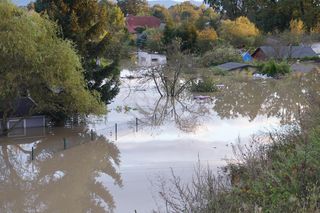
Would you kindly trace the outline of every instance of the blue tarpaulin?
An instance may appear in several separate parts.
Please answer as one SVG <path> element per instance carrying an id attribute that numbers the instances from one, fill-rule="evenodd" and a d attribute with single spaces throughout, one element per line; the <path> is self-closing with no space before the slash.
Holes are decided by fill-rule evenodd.
<path id="1" fill-rule="evenodd" d="M 249 53 L 247 52 L 246 52 L 242 54 L 243 61 L 246 62 L 251 62 L 253 59 Z"/>

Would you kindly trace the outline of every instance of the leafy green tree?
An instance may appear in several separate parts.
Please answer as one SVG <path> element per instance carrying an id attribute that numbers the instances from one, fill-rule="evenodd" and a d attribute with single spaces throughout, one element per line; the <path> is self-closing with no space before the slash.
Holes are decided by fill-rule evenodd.
<path id="1" fill-rule="evenodd" d="M 202 12 L 201 8 L 198 7 L 192 4 L 188 1 L 177 4 L 169 8 L 169 10 L 172 15 L 175 22 L 183 22 L 194 23 L 200 16 Z"/>
<path id="2" fill-rule="evenodd" d="M 182 51 L 187 51 L 185 50 L 193 51 L 196 49 L 197 35 L 197 30 L 195 26 L 191 23 L 186 22 L 177 27 L 174 26 L 173 23 L 168 23 L 165 27 L 163 34 L 163 45 L 167 45 L 171 44 L 174 39 L 177 38 L 180 40 L 181 48 Z"/>
<path id="3" fill-rule="evenodd" d="M 173 22 L 168 22 L 165 26 L 163 34 L 163 43 L 166 45 L 170 44 L 175 37 L 176 36 L 175 33 L 175 28 Z"/>
<path id="4" fill-rule="evenodd" d="M 205 9 L 204 9 L 200 17 L 196 22 L 196 26 L 198 30 L 202 30 L 208 27 L 211 27 L 217 29 L 219 24 L 220 19 L 220 15 L 217 13 L 211 8 L 207 8 Z"/>
<path id="5" fill-rule="evenodd" d="M 149 15 L 150 13 L 150 9 L 147 1 L 145 0 L 117 0 L 117 3 L 120 8 L 125 15 Z"/>
<path id="6" fill-rule="evenodd" d="M 163 22 L 167 23 L 168 22 L 173 22 L 172 17 L 169 11 L 166 7 L 159 5 L 154 5 L 151 9 L 152 15 L 158 18 Z"/>
<path id="7" fill-rule="evenodd" d="M 0 59 L 1 63 L 0 70 L 0 111 L 3 112 L 2 121 L 2 127 L 6 127 L 6 121 L 14 112 L 14 104 L 17 98 L 29 96 L 38 104 L 30 113 L 41 112 L 47 113 L 57 120 L 60 120 L 74 114 L 85 115 L 92 113 L 99 114 L 105 111 L 104 105 L 100 101 L 100 95 L 94 91 L 90 92 L 87 88 L 83 75 L 83 71 L 80 59 L 73 46 L 70 42 L 57 37 L 58 28 L 55 23 L 41 17 L 36 12 L 27 12 L 11 4 L 0 2 Z"/>
<path id="8" fill-rule="evenodd" d="M 62 30 L 61 37 L 72 40 L 75 44 L 78 51 L 82 57 L 82 63 L 85 70 L 85 76 L 88 86 L 91 91 L 98 91 L 101 95 L 101 100 L 107 104 L 118 92 L 119 80 L 119 70 L 118 66 L 121 49 L 124 25 L 124 17 L 119 7 L 107 1 L 98 2 L 97 0 L 81 0 L 77 1 L 59 0 L 37 0 L 35 5 L 36 11 L 48 15 L 50 19 L 55 21 L 60 25 Z"/>
<path id="9" fill-rule="evenodd" d="M 150 28 L 152 29 L 147 29 L 144 33 L 146 34 L 147 38 L 145 45 L 147 46 L 145 46 L 149 51 L 156 52 L 162 52 L 166 49 L 165 48 L 162 41 L 163 41 L 163 32 L 160 30 L 158 29 L 154 29 Z"/>
<path id="10" fill-rule="evenodd" d="M 176 36 L 177 38 L 181 38 L 181 49 L 182 51 L 189 50 L 195 50 L 196 46 L 197 36 L 197 32 L 196 28 L 193 24 L 189 23 L 184 23 L 177 29 Z"/>

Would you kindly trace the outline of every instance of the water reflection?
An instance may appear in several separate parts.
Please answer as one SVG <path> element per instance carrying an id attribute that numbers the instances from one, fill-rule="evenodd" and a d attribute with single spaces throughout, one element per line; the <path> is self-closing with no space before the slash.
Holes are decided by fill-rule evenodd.
<path id="1" fill-rule="evenodd" d="M 57 129 L 48 133 L 44 138 L 30 138 L 2 139 L 1 143 L 0 160 L 0 212 L 109 212 L 113 212 L 116 206 L 112 196 L 107 187 L 106 180 L 115 185 L 122 186 L 122 180 L 118 169 L 120 162 L 119 150 L 114 144 L 109 142 L 103 136 L 97 137 L 94 141 L 90 141 L 90 134 L 86 129 L 80 128 L 75 129 Z M 63 151 L 62 137 L 66 137 L 68 142 L 68 149 Z M 35 160 L 31 161 L 31 146 L 34 146 Z"/>
<path id="2" fill-rule="evenodd" d="M 186 92 L 178 97 L 161 97 L 152 104 L 145 105 L 145 101 L 134 103 L 140 115 L 138 116 L 144 125 L 154 128 L 161 126 L 166 126 L 172 123 L 179 129 L 185 132 L 195 132 L 201 126 L 221 119 L 234 120 L 240 118 L 244 118 L 252 122 L 260 116 L 278 119 L 282 125 L 288 124 L 296 120 L 303 109 L 308 106 L 310 96 L 315 94 L 320 91 L 319 78 L 319 71 L 306 74 L 292 76 L 279 80 L 243 80 L 235 79 L 227 81 L 222 89 L 218 92 L 209 94 L 212 98 L 205 101 L 198 101 L 193 99 L 194 94 Z"/>
<path id="3" fill-rule="evenodd" d="M 222 119 L 234 119 L 240 116 L 247 117 L 251 122 L 258 117 L 256 116 L 263 115 L 269 117 L 276 117 L 280 119 L 282 124 L 286 124 L 298 118 L 300 110 L 308 105 L 308 97 L 316 93 L 320 89 L 318 72 L 314 72 L 307 75 L 295 76 L 280 80 L 269 80 L 265 82 L 261 81 L 234 82 L 230 84 L 219 93 L 220 94 L 215 95 L 215 103 L 213 108 Z"/>
<path id="4" fill-rule="evenodd" d="M 194 132 L 200 124 L 202 118 L 210 113 L 209 107 L 208 103 L 199 104 L 191 100 L 186 97 L 172 97 L 168 96 L 166 97 L 162 97 L 157 100 L 154 105 L 150 106 L 144 108 L 138 105 L 138 109 L 142 117 L 138 119 L 141 121 L 143 125 L 155 127 L 163 125 L 173 121 L 177 127 L 181 130 L 185 132 Z"/>
<path id="5" fill-rule="evenodd" d="M 208 94 L 212 99 L 205 101 L 194 100 L 194 95 L 187 92 L 182 94 L 178 98 L 168 97 L 159 98 L 158 93 L 152 85 L 141 91 L 141 84 L 134 79 L 126 81 L 116 99 L 109 107 L 110 111 L 106 119 L 92 120 L 92 127 L 106 136 L 110 136 L 109 126 L 114 132 L 114 123 L 119 124 L 119 137 L 116 146 L 108 141 L 103 137 L 97 137 L 95 141 L 91 141 L 90 133 L 86 127 L 50 130 L 45 132 L 27 131 L 23 135 L 18 131 L 16 135 L 11 138 L 0 139 L 0 212 L 133 212 L 135 208 L 139 212 L 149 212 L 154 206 L 148 186 L 148 178 L 160 173 L 170 175 L 170 168 L 174 169 L 179 176 L 185 177 L 192 173 L 194 164 L 200 155 L 202 161 L 209 164 L 215 168 L 225 164 L 224 158 L 232 156 L 232 149 L 229 143 L 234 141 L 238 138 L 244 139 L 264 128 L 273 125 L 279 128 L 279 120 L 284 124 L 292 121 L 299 116 L 299 111 L 307 106 L 307 100 L 314 95 L 319 95 L 319 74 L 315 72 L 307 75 L 291 77 L 279 80 L 256 81 L 250 80 L 230 80 L 223 82 L 226 86 L 217 93 Z M 128 124 L 123 127 L 130 127 L 128 135 L 121 136 L 121 124 Z M 137 117 L 139 121 L 139 132 L 131 131 Z M 156 131 L 140 130 L 141 124 Z M 34 146 L 35 160 L 30 160 L 31 150 Z M 68 149 L 64 151 L 63 137 L 67 139 L 67 145 Z M 121 149 L 121 176 L 119 171 L 120 159 L 120 153 Z M 125 186 L 120 190 L 123 177 Z M 124 110 L 116 110 L 119 106 L 123 106 Z"/>

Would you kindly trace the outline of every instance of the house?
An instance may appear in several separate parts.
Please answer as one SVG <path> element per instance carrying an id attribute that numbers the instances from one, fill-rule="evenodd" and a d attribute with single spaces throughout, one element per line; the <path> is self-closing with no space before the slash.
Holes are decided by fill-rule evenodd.
<path id="1" fill-rule="evenodd" d="M 215 67 L 224 71 L 245 71 L 243 70 L 249 71 L 253 71 L 253 67 L 254 68 L 252 65 L 248 64 L 239 63 L 235 62 L 227 62 L 229 63 L 225 63 L 217 66 Z"/>
<path id="2" fill-rule="evenodd" d="M 46 119 L 44 115 L 30 114 L 35 107 L 36 107 L 36 103 L 29 97 L 22 97 L 17 99 L 14 103 L 14 108 L 12 112 L 11 111 L 10 116 L 7 122 L 7 128 L 22 129 L 40 127 L 44 127 L 46 124 Z M 2 131 L 3 127 L 1 126 L 3 114 L 4 113 L 0 111 L 0 132 Z"/>
<path id="3" fill-rule="evenodd" d="M 252 53 L 252 57 L 256 60 L 280 59 L 286 59 L 291 58 L 296 59 L 300 59 L 308 57 L 316 57 L 318 56 L 316 52 L 314 51 L 312 47 L 306 46 L 273 46 L 262 46 L 258 48 L 257 48 L 253 54 Z"/>
<path id="4" fill-rule="evenodd" d="M 155 54 L 148 54 L 150 53 L 140 51 L 139 53 L 138 51 L 138 65 L 142 67 L 149 67 L 163 65 L 167 63 L 167 59 L 165 55 Z"/>
<path id="5" fill-rule="evenodd" d="M 140 28 L 160 28 L 161 24 L 161 20 L 159 18 L 152 16 L 138 16 L 128 15 L 126 18 L 126 25 L 129 33 L 131 33 L 133 34 L 138 32 L 136 30 Z"/>

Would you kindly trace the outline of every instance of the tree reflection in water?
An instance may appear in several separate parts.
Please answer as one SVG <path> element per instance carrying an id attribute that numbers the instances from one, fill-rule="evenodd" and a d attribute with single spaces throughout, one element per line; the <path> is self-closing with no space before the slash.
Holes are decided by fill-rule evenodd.
<path id="1" fill-rule="evenodd" d="M 25 139 L 20 140 L 6 139 L 1 143 L 0 160 L 0 212 L 108 212 L 112 212 L 115 208 L 115 203 L 111 194 L 105 184 L 105 180 L 112 179 L 117 186 L 122 187 L 122 180 L 120 174 L 117 170 L 120 164 L 119 150 L 114 144 L 108 141 L 104 137 L 98 136 L 94 141 L 90 141 L 90 135 L 88 131 L 81 128 L 76 130 L 66 129 L 61 129 L 44 138 L 37 141 Z M 69 149 L 63 151 L 62 137 L 67 137 Z M 35 148 L 35 160 L 31 162 L 30 158 L 32 143 Z"/>
<path id="2" fill-rule="evenodd" d="M 308 106 L 309 97 L 317 93 L 316 91 L 320 91 L 319 78 L 319 72 L 317 71 L 306 75 L 294 76 L 279 80 L 269 80 L 265 82 L 259 81 L 235 82 L 231 83 L 219 93 L 215 94 L 215 103 L 213 108 L 222 119 L 234 119 L 240 116 L 244 117 L 248 117 L 251 122 L 259 115 L 263 116 L 280 118 L 282 124 L 287 124 L 299 118 L 299 114 L 302 109 Z"/>
<path id="3" fill-rule="evenodd" d="M 203 103 L 200 104 L 194 101 L 181 96 L 175 97 L 165 96 L 167 97 L 162 97 L 157 100 L 154 105 L 149 107 L 145 108 L 139 106 L 137 107 L 139 111 L 142 116 L 139 120 L 142 125 L 156 127 L 166 124 L 173 121 L 177 127 L 181 130 L 185 132 L 194 132 L 201 123 L 205 116 L 210 113 L 210 106 L 209 102 Z"/>
<path id="4" fill-rule="evenodd" d="M 217 115 L 221 119 L 229 119 L 246 118 L 251 122 L 255 120 L 258 116 L 265 116 L 269 118 L 274 117 L 279 119 L 282 125 L 288 124 L 299 118 L 300 113 L 309 103 L 310 96 L 319 95 L 320 88 L 319 81 L 319 69 L 317 71 L 302 75 L 295 75 L 279 80 L 269 80 L 265 81 L 259 80 L 251 80 L 239 81 L 239 79 L 228 81 L 223 89 L 218 92 L 210 94 L 212 100 L 208 100 L 200 103 L 193 99 L 193 94 L 186 91 L 177 97 L 165 96 L 160 98 L 152 106 L 144 107 L 136 106 L 143 118 L 139 118 L 142 124 L 146 126 L 156 127 L 169 124 L 171 121 L 175 124 L 177 128 L 185 132 L 192 132 L 207 121 Z"/>

